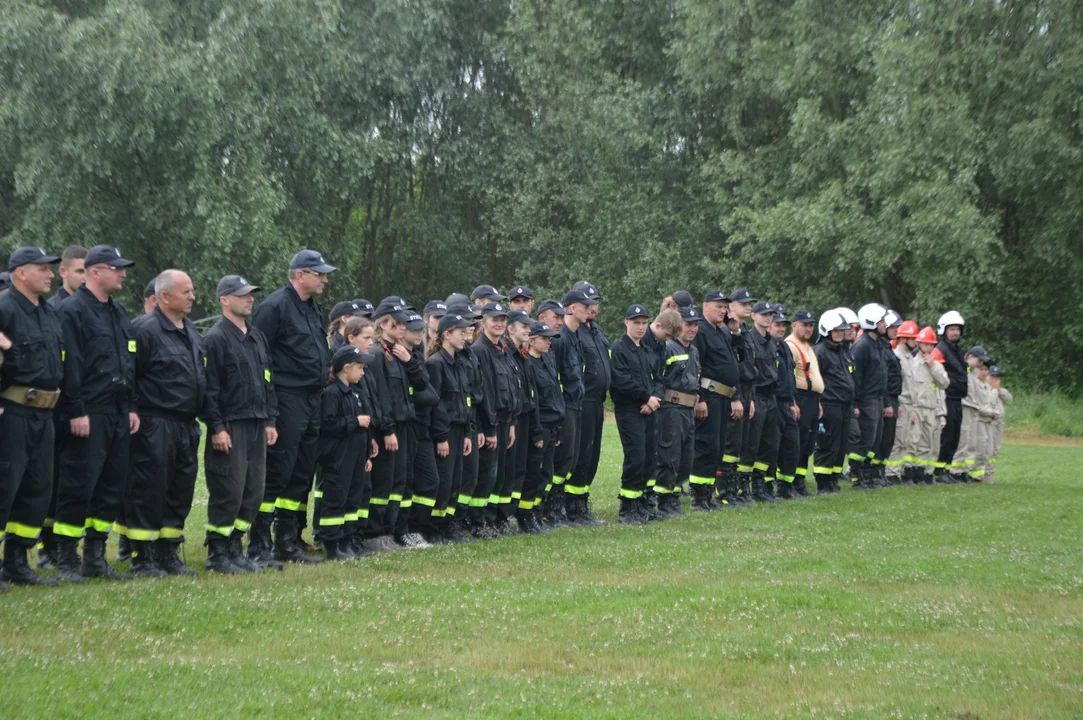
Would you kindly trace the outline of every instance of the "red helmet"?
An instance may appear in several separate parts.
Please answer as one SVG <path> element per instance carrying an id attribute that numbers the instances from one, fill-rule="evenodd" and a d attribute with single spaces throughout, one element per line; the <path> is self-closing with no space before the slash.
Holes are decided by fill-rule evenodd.
<path id="1" fill-rule="evenodd" d="M 912 320 L 905 320 L 900 326 L 897 335 L 898 338 L 912 339 L 917 338 L 919 329 L 917 323 Z"/>
<path id="2" fill-rule="evenodd" d="M 933 328 L 927 326 L 921 330 L 921 332 L 917 334 L 916 338 L 919 343 L 937 344 L 938 338 Z"/>

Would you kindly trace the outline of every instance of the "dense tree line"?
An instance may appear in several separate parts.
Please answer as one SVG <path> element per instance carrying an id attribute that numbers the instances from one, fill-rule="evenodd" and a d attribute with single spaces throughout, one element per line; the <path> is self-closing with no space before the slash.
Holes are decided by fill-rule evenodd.
<path id="1" fill-rule="evenodd" d="M 554 296 L 582 277 L 597 283 L 608 301 L 602 319 L 611 322 L 626 302 L 653 301 L 676 288 L 751 286 L 760 296 L 815 308 L 879 300 L 928 325 L 949 306 L 972 318 L 971 335 L 989 344 L 1011 377 L 1077 389 L 1083 326 L 1083 141 L 1083 5 L 1069 0 L 976 0 L 968 3 L 813 0 L 518 0 L 514 3 L 479 0 L 143 0 L 6 0 L 0 20 L 0 229 L 4 246 L 114 243 L 137 262 L 136 282 L 169 265 L 189 269 L 203 292 L 200 311 L 212 313 L 211 288 L 221 273 L 239 271 L 272 287 L 284 281 L 286 263 L 296 248 L 314 246 L 340 267 L 326 301 L 363 295 L 375 301 L 393 291 L 420 302 L 480 283 L 525 283 Z"/>

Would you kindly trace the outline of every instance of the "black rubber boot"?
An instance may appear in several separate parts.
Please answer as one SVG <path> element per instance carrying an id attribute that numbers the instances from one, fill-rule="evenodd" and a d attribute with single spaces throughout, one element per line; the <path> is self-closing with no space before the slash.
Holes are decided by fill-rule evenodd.
<path id="1" fill-rule="evenodd" d="M 228 538 L 227 547 L 228 556 L 231 563 L 236 567 L 245 572 L 260 572 L 263 568 L 257 563 L 246 556 L 243 551 L 243 534 L 240 530 L 234 529 Z"/>
<path id="2" fill-rule="evenodd" d="M 793 489 L 795 496 L 800 498 L 809 497 L 811 494 L 808 489 L 806 483 L 806 475 L 797 475 L 794 480 L 793 485 Z"/>
<path id="3" fill-rule="evenodd" d="M 637 498 L 631 498 L 621 497 L 619 500 L 620 506 L 618 516 L 618 523 L 628 525 L 639 525 L 643 524 L 644 520 L 642 515 L 639 511 L 639 503 Z"/>
<path id="4" fill-rule="evenodd" d="M 106 559 L 106 539 L 97 539 L 85 538 L 84 543 L 84 553 L 80 572 L 84 578 L 99 578 L 111 580 L 132 580 L 132 575 L 118 572 L 109 565 Z"/>
<path id="5" fill-rule="evenodd" d="M 784 500 L 789 500 L 795 498 L 792 482 L 781 480 L 776 480 L 774 483 L 778 485 L 777 490 L 778 493 L 777 498 Z"/>
<path id="6" fill-rule="evenodd" d="M 159 579 L 166 577 L 167 573 L 157 566 L 150 542 L 136 541 L 131 541 L 131 569 L 134 576 Z"/>
<path id="7" fill-rule="evenodd" d="M 852 465 L 850 469 L 851 485 L 851 489 L 856 490 L 866 490 L 871 489 L 866 476 L 866 465 L 860 465 L 854 466 Z"/>
<path id="8" fill-rule="evenodd" d="M 37 555 L 37 567 L 39 570 L 58 569 L 58 548 L 56 536 L 53 533 L 52 527 L 47 526 L 42 528 L 40 539 L 41 545 Z"/>
<path id="9" fill-rule="evenodd" d="M 154 542 L 152 549 L 156 565 L 169 575 L 176 575 L 197 578 L 198 572 L 185 566 L 179 555 L 180 542 L 175 542 L 161 539 Z"/>
<path id="10" fill-rule="evenodd" d="M 702 512 L 709 512 L 713 509 L 707 499 L 707 492 L 710 486 L 699 484 L 691 484 L 692 497 L 689 508 L 693 511 Z"/>
<path id="11" fill-rule="evenodd" d="M 580 504 L 582 496 L 571 494 L 564 494 L 564 507 L 566 514 L 566 520 L 567 524 L 574 527 L 583 525 L 582 514 Z"/>
<path id="12" fill-rule="evenodd" d="M 549 526 L 544 521 L 544 513 L 540 505 L 536 505 L 531 511 L 531 522 L 538 534 L 547 534 L 550 530 Z"/>
<path id="13" fill-rule="evenodd" d="M 679 490 L 676 489 L 672 492 L 661 496 L 659 502 L 659 510 L 665 513 L 667 517 L 677 517 L 684 516 L 685 512 L 680 501 L 681 495 Z"/>
<path id="14" fill-rule="evenodd" d="M 205 571 L 233 575 L 246 573 L 245 569 L 234 564 L 230 559 L 229 544 L 229 538 L 216 533 L 208 533 L 205 544 L 208 550 L 205 565 Z"/>
<path id="15" fill-rule="evenodd" d="M 14 542 L 9 538 L 4 541 L 3 565 L 0 571 L 0 579 L 15 585 L 31 585 L 56 586 L 59 582 L 54 578 L 41 577 L 30 567 L 27 557 L 28 548 Z"/>
<path id="16" fill-rule="evenodd" d="M 589 492 L 581 497 L 581 512 L 584 526 L 598 527 L 607 525 L 607 522 L 596 517 L 593 513 Z"/>
<path id="17" fill-rule="evenodd" d="M 350 550 L 347 541 L 337 540 L 325 540 L 323 544 L 326 552 L 326 559 L 330 561 L 346 561 L 358 559 Z"/>
<path id="18" fill-rule="evenodd" d="M 750 505 L 755 502 L 755 495 L 753 487 L 753 479 L 750 474 L 746 474 L 740 477 L 741 485 L 741 489 L 745 498 L 746 505 Z"/>
<path id="19" fill-rule="evenodd" d="M 259 512 L 249 531 L 249 538 L 247 550 L 247 558 L 262 567 L 272 567 L 277 564 L 281 570 L 281 564 L 274 557 L 274 548 L 271 536 L 272 513 Z"/>
<path id="20" fill-rule="evenodd" d="M 288 511 L 276 513 L 275 522 L 275 548 L 277 559 L 283 562 L 306 563 L 317 563 L 322 561 L 322 557 L 311 555 L 305 552 L 298 543 L 299 527 L 296 514 Z"/>
<path id="21" fill-rule="evenodd" d="M 752 478 L 752 484 L 751 497 L 757 502 L 776 502 L 775 498 L 772 496 L 768 496 L 764 480 L 757 475 Z"/>
<path id="22" fill-rule="evenodd" d="M 118 540 L 118 550 L 116 558 L 116 562 L 130 562 L 132 558 L 131 543 L 127 537 L 123 535 L 119 535 Z"/>
<path id="23" fill-rule="evenodd" d="M 78 539 L 72 538 L 63 538 L 57 541 L 57 560 L 56 565 L 57 577 L 60 582 L 75 584 L 85 584 L 88 580 L 79 572 L 82 562 L 78 553 Z"/>

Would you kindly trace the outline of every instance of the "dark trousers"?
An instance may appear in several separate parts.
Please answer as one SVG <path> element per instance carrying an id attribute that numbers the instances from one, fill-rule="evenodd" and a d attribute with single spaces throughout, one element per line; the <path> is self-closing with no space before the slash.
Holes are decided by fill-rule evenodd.
<path id="1" fill-rule="evenodd" d="M 541 476 L 539 485 L 542 489 L 540 499 L 545 500 L 555 481 L 555 462 L 557 445 L 563 434 L 563 420 L 553 423 L 545 423 L 545 443 L 542 456 Z"/>
<path id="2" fill-rule="evenodd" d="M 663 404 L 660 412 L 657 447 L 658 469 L 655 491 L 661 494 L 673 493 L 690 476 L 694 450 L 694 409 L 667 402 Z"/>
<path id="3" fill-rule="evenodd" d="M 604 397 L 599 400 L 584 400 L 580 416 L 578 455 L 571 477 L 566 483 L 565 490 L 571 494 L 589 494 L 590 488 L 597 473 L 602 445 L 602 435 L 604 423 Z"/>
<path id="4" fill-rule="evenodd" d="M 370 473 L 366 470 L 371 450 L 371 437 L 370 433 L 365 433 L 365 439 L 359 451 L 360 455 L 354 469 L 346 499 L 346 520 L 343 536 L 349 538 L 362 532 L 367 521 L 368 513 L 368 504 L 371 493 L 371 486 Z"/>
<path id="5" fill-rule="evenodd" d="M 55 425 L 53 411 L 27 407 L 11 403 L 0 403 L 0 440 L 4 448 L 0 452 L 0 530 L 4 531 L 5 541 L 29 548 L 36 544 L 47 514 L 53 490 Z"/>
<path id="6" fill-rule="evenodd" d="M 855 405 L 859 410 L 859 414 L 856 419 L 856 423 L 858 430 L 858 442 L 849 449 L 848 456 L 852 467 L 870 465 L 875 457 L 882 438 L 884 422 L 883 414 L 884 406 L 882 397 L 864 399 Z"/>
<path id="7" fill-rule="evenodd" d="M 148 541 L 158 539 L 179 543 L 183 541 L 183 527 L 191 508 L 198 466 L 198 449 L 201 430 L 195 420 L 188 421 L 141 414 L 139 431 L 132 437 L 129 469 L 131 480 L 125 515 L 127 522 L 127 536 L 133 541 Z"/>
<path id="8" fill-rule="evenodd" d="M 878 464 L 886 464 L 894 448 L 896 436 L 897 420 L 899 412 L 899 403 L 898 398 L 889 398 L 885 403 L 885 408 L 890 407 L 894 410 L 892 418 L 884 418 L 882 431 L 881 440 L 876 450 L 876 459 Z"/>
<path id="9" fill-rule="evenodd" d="M 452 496 L 455 501 L 455 513 L 461 518 L 465 519 L 469 515 L 470 509 L 474 504 L 474 497 L 477 487 L 481 451 L 481 447 L 478 441 L 478 432 L 470 432 L 472 443 L 472 452 L 463 458 L 463 465 L 461 487 L 457 494 Z"/>
<path id="10" fill-rule="evenodd" d="M 128 411 L 105 414 L 93 413 L 89 415 L 90 435 L 84 439 L 68 433 L 61 454 L 53 532 L 60 537 L 79 538 L 85 533 L 87 538 L 97 540 L 107 538 L 125 501 L 129 484 L 128 471 L 130 440 Z"/>
<path id="11" fill-rule="evenodd" d="M 647 482 L 655 467 L 656 439 L 656 418 L 658 413 L 641 414 L 638 406 L 615 406 L 615 416 L 617 427 L 623 450 L 623 462 L 619 497 L 633 499 L 642 496 L 647 487 Z"/>
<path id="12" fill-rule="evenodd" d="M 724 472 L 735 472 L 750 473 L 752 469 L 752 462 L 744 463 L 740 461 L 746 447 L 749 443 L 749 436 L 751 425 L 749 418 L 752 398 L 752 393 L 751 389 L 743 387 L 739 391 L 739 398 L 743 404 L 744 412 L 741 419 L 731 421 L 727 429 L 723 448 L 722 467 Z"/>
<path id="13" fill-rule="evenodd" d="M 940 449 L 934 474 L 939 476 L 951 469 L 960 440 L 960 436 L 963 417 L 963 411 L 961 399 L 946 398 L 946 423 L 941 432 L 941 440 Z"/>
<path id="14" fill-rule="evenodd" d="M 800 434 L 799 425 L 793 410 L 793 403 L 789 400 L 779 400 L 777 414 L 778 437 L 776 455 L 776 466 L 768 471 L 769 475 L 773 474 L 778 480 L 789 483 L 794 481 L 799 460 L 800 446 Z"/>
<path id="15" fill-rule="evenodd" d="M 567 408 L 562 426 L 560 443 L 557 447 L 554 462 L 554 468 L 553 485 L 563 485 L 570 481 L 574 469 L 577 465 L 579 452 L 581 410 Z"/>
<path id="16" fill-rule="evenodd" d="M 445 457 L 435 456 L 435 463 L 438 475 L 438 484 L 435 496 L 434 514 L 439 518 L 445 517 L 449 508 L 454 512 L 456 502 L 462 488 L 465 456 L 463 454 L 464 440 L 467 435 L 467 426 L 452 424 L 450 428 L 448 439 L 449 454 Z M 471 455 L 476 452 L 476 448 L 472 448 Z"/>
<path id="17" fill-rule="evenodd" d="M 695 484 L 714 485 L 717 473 L 721 467 L 723 450 L 725 446 L 731 403 L 730 399 L 711 392 L 703 398 L 707 405 L 707 418 L 695 422 L 695 455 L 690 476 L 690 483 Z"/>
<path id="18" fill-rule="evenodd" d="M 59 486 L 60 459 L 66 437 L 70 429 L 70 420 L 54 413 L 54 441 L 53 464 L 53 475 L 50 499 L 41 539 L 43 543 L 47 543 L 51 536 L 57 509 L 57 494 Z M 122 524 L 122 514 L 123 501 L 118 509 L 116 520 Z M 4 526 L 0 525 L 0 533 Z"/>
<path id="19" fill-rule="evenodd" d="M 409 531 L 432 535 L 436 530 L 434 511 L 436 510 L 441 482 L 437 461 L 435 446 L 427 429 L 417 423 L 411 423 L 413 434 L 413 458 L 409 468 L 412 481 L 408 527 Z M 460 440 L 459 452 L 460 456 L 462 448 Z M 403 507 L 407 501 L 404 498 Z"/>
<path id="20" fill-rule="evenodd" d="M 277 386 L 278 416 L 276 423 L 278 438 L 275 444 L 267 448 L 267 465 L 264 500 L 273 503 L 277 509 L 299 512 L 307 501 L 308 494 L 312 487 L 318 452 L 320 421 L 320 394 L 319 390 L 282 388 Z"/>
<path id="21" fill-rule="evenodd" d="M 316 478 L 318 503 L 318 513 L 314 515 L 313 521 L 322 542 L 335 542 L 345 537 L 350 490 L 358 474 L 358 464 L 365 464 L 367 454 L 364 447 L 367 441 L 367 433 L 353 432 L 341 438 L 321 438 Z"/>
<path id="22" fill-rule="evenodd" d="M 396 434 L 399 444 L 399 449 L 393 452 L 386 449 L 382 439 L 378 440 L 380 447 L 378 455 L 374 458 L 371 476 L 371 495 L 369 503 L 369 515 L 365 536 L 371 538 L 391 534 L 394 529 L 394 520 L 389 513 L 391 498 L 398 481 L 397 477 L 402 476 L 402 485 L 405 486 L 406 458 L 406 434 L 405 427 L 401 427 Z M 394 506 L 398 507 L 397 499 Z"/>
<path id="23" fill-rule="evenodd" d="M 830 476 L 841 473 L 845 456 L 845 439 L 849 431 L 852 409 L 848 406 L 824 402 L 823 407 L 824 413 L 819 422 L 823 429 L 817 435 L 813 466 L 813 470 L 818 486 Z"/>
<path id="24" fill-rule="evenodd" d="M 389 499 L 385 524 L 396 537 L 401 537 L 410 532 L 409 523 L 410 511 L 412 507 L 413 469 L 419 438 L 420 428 L 415 422 L 411 421 L 405 424 L 405 432 L 399 432 L 400 456 L 396 465 L 393 485 Z"/>
<path id="25" fill-rule="evenodd" d="M 751 465 L 753 473 L 768 480 L 767 471 L 775 465 L 778 442 L 778 404 L 774 395 L 757 395 L 755 399 L 756 413 L 750 422 L 748 446 L 742 454 L 742 464 L 746 466 Z"/>
<path id="26" fill-rule="evenodd" d="M 520 510 L 530 510 L 537 506 L 545 496 L 546 485 L 551 481 L 552 471 L 553 446 L 559 434 L 559 423 L 551 424 L 543 423 L 541 428 L 542 442 L 542 448 L 536 447 L 533 443 L 529 443 L 526 460 L 526 474 L 518 506 Z M 547 472 L 546 468 L 546 459 L 550 465 Z"/>
<path id="27" fill-rule="evenodd" d="M 501 499 L 501 511 L 504 517 L 508 517 L 514 514 L 516 510 L 520 509 L 528 467 L 528 460 L 532 445 L 531 436 L 536 433 L 534 422 L 536 417 L 535 413 L 525 413 L 518 416 L 515 423 L 516 433 L 515 445 L 509 450 L 504 485 L 500 493 Z M 505 507 L 504 499 L 509 499 Z"/>
<path id="28" fill-rule="evenodd" d="M 267 462 L 266 419 L 242 419 L 225 422 L 225 428 L 231 439 L 231 447 L 228 453 L 217 452 L 209 440 L 204 447 L 204 465 L 208 494 L 208 513 L 207 532 L 228 537 L 234 528 L 246 533 L 257 515 L 264 497 Z"/>
<path id="29" fill-rule="evenodd" d="M 496 494 L 501 478 L 500 472 L 505 466 L 508 447 L 510 424 L 499 421 L 495 430 L 497 441 L 495 449 L 482 448 L 479 455 L 477 482 L 471 503 L 470 516 L 473 522 L 480 526 L 483 522 L 494 520 L 496 516 L 495 507 L 499 498 Z M 489 504 L 495 506 L 490 509 Z"/>
<path id="30" fill-rule="evenodd" d="M 807 475 L 809 461 L 815 449 L 819 422 L 819 394 L 809 391 L 797 390 L 797 403 L 800 410 L 800 418 L 798 422 L 799 434 L 799 450 L 797 467 L 795 473 L 799 478 Z"/>

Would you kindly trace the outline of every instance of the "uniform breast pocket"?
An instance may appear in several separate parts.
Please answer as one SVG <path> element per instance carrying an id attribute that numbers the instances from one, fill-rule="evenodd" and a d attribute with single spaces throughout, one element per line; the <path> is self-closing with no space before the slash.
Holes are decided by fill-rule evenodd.
<path id="1" fill-rule="evenodd" d="M 88 339 L 86 352 L 83 360 L 86 376 L 102 375 L 111 367 L 115 365 L 113 359 L 116 353 L 112 336 L 95 336 Z"/>
<path id="2" fill-rule="evenodd" d="M 496 363 L 494 367 L 494 384 L 499 396 L 505 396 L 510 390 L 514 381 L 507 367 L 500 363 Z"/>
<path id="3" fill-rule="evenodd" d="M 24 372 L 37 370 L 45 366 L 46 360 L 46 346 L 44 342 L 26 342 L 16 345 L 17 353 L 16 355 L 18 368 Z"/>

